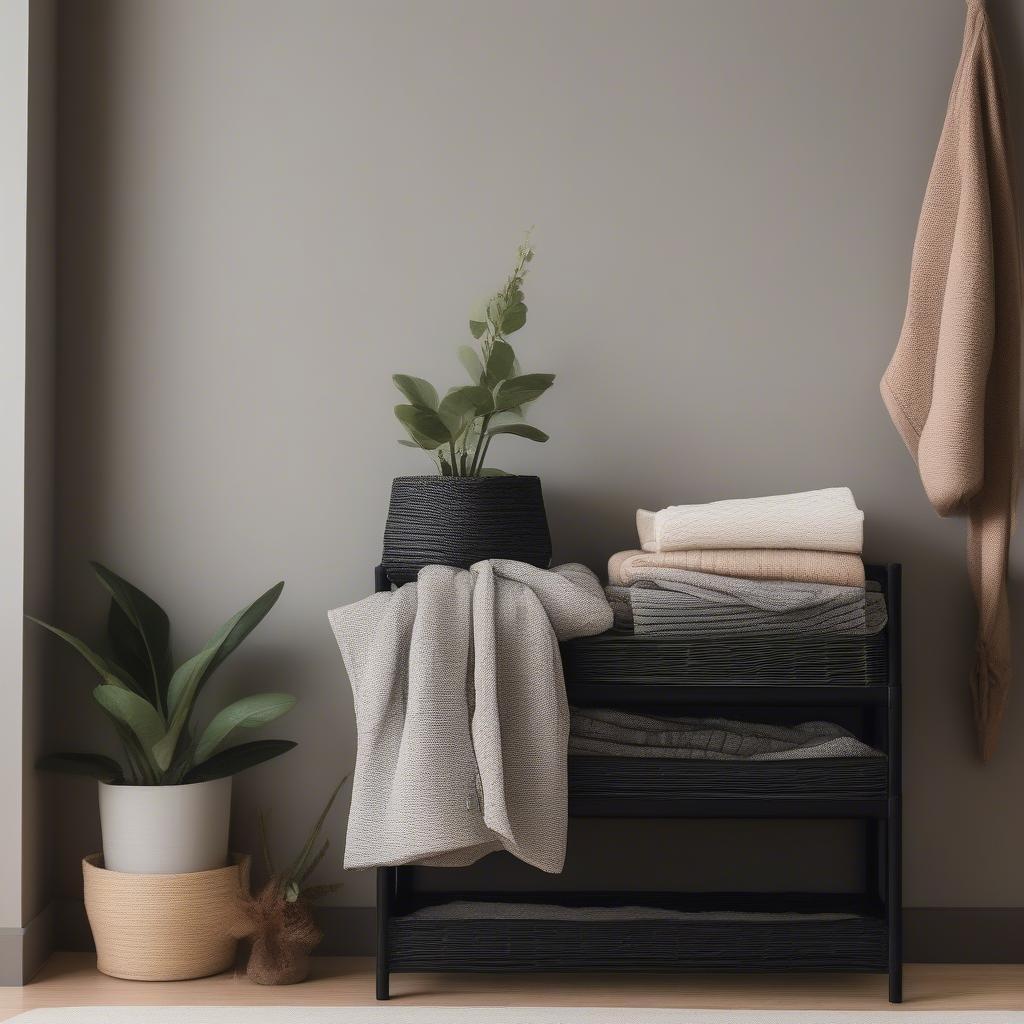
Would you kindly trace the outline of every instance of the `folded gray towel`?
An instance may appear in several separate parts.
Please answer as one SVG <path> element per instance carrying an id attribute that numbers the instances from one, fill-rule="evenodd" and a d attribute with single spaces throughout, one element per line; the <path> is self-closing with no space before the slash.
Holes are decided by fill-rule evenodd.
<path id="1" fill-rule="evenodd" d="M 635 584 L 630 587 L 609 587 L 605 589 L 615 614 L 615 626 L 643 634 L 668 634 L 702 636 L 757 636 L 795 634 L 840 634 L 869 635 L 879 632 L 888 620 L 884 598 L 874 583 L 867 589 L 801 582 L 741 579 L 673 569 L 670 577 Z"/>
<path id="2" fill-rule="evenodd" d="M 424 907 L 405 915 L 405 920 L 431 921 L 458 920 L 543 920 L 566 921 L 619 921 L 668 920 L 741 922 L 758 923 L 813 921 L 835 921 L 852 919 L 857 915 L 841 912 L 782 912 L 776 913 L 749 911 L 686 911 L 663 907 L 633 906 L 608 907 L 594 906 L 573 907 L 554 904 L 475 901 L 453 901 L 446 903 Z"/>
<path id="3" fill-rule="evenodd" d="M 569 754 L 574 755 L 677 759 L 765 761 L 839 757 L 878 757 L 884 756 L 835 723 L 816 721 L 787 726 L 729 720 L 720 718 L 658 717 L 606 709 L 572 708 L 570 718 Z"/>

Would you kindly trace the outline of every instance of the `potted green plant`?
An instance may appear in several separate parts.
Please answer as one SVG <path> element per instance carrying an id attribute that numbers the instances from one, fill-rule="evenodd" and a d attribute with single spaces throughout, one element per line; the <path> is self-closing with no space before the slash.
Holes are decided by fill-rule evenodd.
<path id="1" fill-rule="evenodd" d="M 488 464 L 493 439 L 508 435 L 543 443 L 549 436 L 525 421 L 525 409 L 553 385 L 553 373 L 523 373 L 508 337 L 526 325 L 527 315 L 523 286 L 534 251 L 528 240 L 518 250 L 516 264 L 502 288 L 476 309 L 469 319 L 470 332 L 478 345 L 462 345 L 457 353 L 472 383 L 450 388 L 442 398 L 426 379 L 397 373 L 392 379 L 407 401 L 395 407 L 395 414 L 409 436 L 398 443 L 425 451 L 438 471 L 434 476 L 399 477 L 393 481 L 382 561 L 392 582 L 401 583 L 415 579 L 418 569 L 430 563 L 466 567 L 483 558 L 508 558 L 546 567 L 550 564 L 551 545 L 540 480 L 535 476 L 510 475 Z"/>
<path id="2" fill-rule="evenodd" d="M 32 619 L 68 643 L 86 660 L 101 679 L 92 695 L 114 727 L 122 747 L 123 762 L 93 752 L 52 754 L 38 762 L 41 769 L 89 776 L 98 779 L 104 862 L 108 870 L 147 874 L 171 874 L 220 868 L 226 864 L 232 775 L 294 748 L 294 741 L 266 740 L 224 746 L 237 732 L 263 726 L 289 711 L 297 700 L 285 693 L 257 693 L 229 704 L 213 716 L 202 731 L 195 735 L 191 722 L 197 699 L 214 672 L 270 611 L 284 587 L 280 582 L 226 622 L 201 651 L 173 670 L 168 615 L 151 597 L 101 564 L 91 563 L 98 578 L 110 595 L 106 651 L 101 653 L 58 627 Z"/>

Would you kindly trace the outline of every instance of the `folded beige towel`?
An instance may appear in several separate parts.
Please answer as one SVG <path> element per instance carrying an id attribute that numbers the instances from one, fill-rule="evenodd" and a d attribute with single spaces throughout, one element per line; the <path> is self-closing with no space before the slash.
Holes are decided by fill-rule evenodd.
<path id="1" fill-rule="evenodd" d="M 704 504 L 670 506 L 655 513 L 644 510 L 637 511 L 637 526 L 642 548 L 646 551 L 659 552 L 685 550 L 771 548 L 814 550 L 860 554 L 863 540 L 863 513 L 857 508 L 850 488 L 836 487 L 792 494 L 719 501 Z"/>
<path id="2" fill-rule="evenodd" d="M 921 212 L 913 253 L 907 310 L 898 346 L 882 380 L 882 393 L 889 412 L 917 464 L 928 498 L 940 516 L 965 510 L 968 517 L 968 570 L 979 615 L 975 660 L 971 678 L 976 728 L 982 757 L 987 760 L 993 752 L 1012 676 L 1010 626 L 1006 581 L 1009 538 L 1013 527 L 1018 478 L 1021 320 L 1020 253 L 1007 122 L 1003 107 L 999 65 L 983 2 L 969 0 L 963 47 Z"/>
<path id="3" fill-rule="evenodd" d="M 629 586 L 640 581 L 657 581 L 660 569 L 687 570 L 732 577 L 832 584 L 839 586 L 865 587 L 864 564 L 859 556 L 851 554 L 801 550 L 753 549 L 707 550 L 652 553 L 633 550 L 616 553 L 609 560 L 608 581 L 611 586 Z"/>

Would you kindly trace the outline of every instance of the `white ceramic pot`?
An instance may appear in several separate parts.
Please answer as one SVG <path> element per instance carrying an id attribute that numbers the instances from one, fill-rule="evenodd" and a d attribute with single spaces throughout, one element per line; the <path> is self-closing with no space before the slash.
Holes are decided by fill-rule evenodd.
<path id="1" fill-rule="evenodd" d="M 98 783 L 104 862 L 107 870 L 139 874 L 175 874 L 223 868 L 228 862 L 228 836 L 232 779 L 228 777 L 205 782 L 173 786 L 135 786 Z"/>

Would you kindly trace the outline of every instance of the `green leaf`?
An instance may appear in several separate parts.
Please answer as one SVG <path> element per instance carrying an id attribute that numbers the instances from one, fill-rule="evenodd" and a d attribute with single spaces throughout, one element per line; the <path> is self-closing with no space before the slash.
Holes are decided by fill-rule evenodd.
<path id="1" fill-rule="evenodd" d="M 196 746 L 194 761 L 197 765 L 209 759 L 236 728 L 257 728 L 282 716 L 295 706 L 296 697 L 282 693 L 266 693 L 248 696 L 231 704 L 219 712 L 205 729 Z"/>
<path id="2" fill-rule="evenodd" d="M 501 382 L 496 390 L 494 398 L 495 408 L 499 411 L 506 411 L 534 400 L 550 388 L 555 378 L 554 374 L 535 373 L 512 377 Z"/>
<path id="3" fill-rule="evenodd" d="M 486 374 L 487 382 L 491 387 L 508 378 L 512 374 L 515 361 L 515 353 L 511 345 L 500 339 L 496 339 L 492 347 L 486 363 Z"/>
<path id="4" fill-rule="evenodd" d="M 506 335 L 513 333 L 525 325 L 527 317 L 527 306 L 521 301 L 517 301 L 504 311 L 501 323 L 501 332 Z"/>
<path id="5" fill-rule="evenodd" d="M 123 667 L 128 675 L 139 683 L 134 688 L 156 703 L 157 697 L 152 682 L 152 674 L 145 642 L 117 601 L 112 596 L 109 606 L 107 622 L 107 635 L 111 650 L 119 665 Z"/>
<path id="6" fill-rule="evenodd" d="M 523 416 L 518 407 L 492 415 L 488 426 L 492 429 L 501 426 L 523 422 Z"/>
<path id="7" fill-rule="evenodd" d="M 422 409 L 411 405 L 396 405 L 394 411 L 396 416 L 406 429 L 412 440 L 427 450 L 431 450 L 449 442 L 451 438 L 448 429 L 438 413 L 431 410 Z"/>
<path id="8" fill-rule="evenodd" d="M 485 300 L 477 304 L 471 312 L 469 322 L 470 332 L 475 339 L 479 339 L 487 330 L 488 302 Z"/>
<path id="9" fill-rule="evenodd" d="M 488 434 L 492 435 L 499 434 L 508 434 L 522 437 L 537 442 L 542 443 L 549 440 L 549 435 L 535 427 L 522 423 L 499 426 L 489 430 Z"/>
<path id="10" fill-rule="evenodd" d="M 439 448 L 437 442 L 431 440 L 419 434 L 407 427 L 407 431 L 412 439 L 407 441 L 401 438 L 398 443 L 428 452 L 433 452 Z"/>
<path id="11" fill-rule="evenodd" d="M 313 827 L 301 851 L 283 875 L 284 879 L 302 881 L 306 877 L 308 864 L 323 826 L 337 796 L 349 776 L 345 776 L 341 779 L 332 792 Z"/>
<path id="12" fill-rule="evenodd" d="M 274 862 L 270 850 L 267 825 L 267 815 L 260 809 L 257 814 L 258 829 L 262 854 L 267 874 L 271 876 L 275 874 Z"/>
<path id="13" fill-rule="evenodd" d="M 492 397 L 487 388 L 479 386 L 463 386 L 450 389 L 440 403 L 438 414 L 449 432 L 451 438 L 458 438 L 478 415 L 484 415 L 493 409 Z"/>
<path id="14" fill-rule="evenodd" d="M 466 370 L 470 378 L 474 384 L 479 384 L 484 374 L 484 367 L 475 349 L 467 345 L 463 345 L 458 347 L 458 359 Z"/>
<path id="15" fill-rule="evenodd" d="M 294 741 L 280 740 L 261 740 L 238 745 L 219 752 L 200 765 L 196 766 L 185 775 L 184 782 L 189 783 L 212 780 L 233 775 L 285 753 L 297 745 Z"/>
<path id="16" fill-rule="evenodd" d="M 253 602 L 230 619 L 221 629 L 228 631 L 224 641 L 220 644 L 209 670 L 211 674 L 244 640 L 269 612 L 276 603 L 285 586 L 284 581 L 279 581 Z M 174 705 L 172 700 L 172 711 Z"/>
<path id="17" fill-rule="evenodd" d="M 435 411 L 438 406 L 438 394 L 435 388 L 425 379 L 396 373 L 392 378 L 395 385 L 414 407 Z"/>
<path id="18" fill-rule="evenodd" d="M 42 771 L 84 776 L 107 782 L 119 782 L 123 780 L 123 773 L 120 765 L 114 760 L 103 755 L 82 753 L 58 753 L 45 756 L 38 761 L 36 767 Z"/>
<path id="19" fill-rule="evenodd" d="M 319 851 L 305 867 L 299 880 L 301 886 L 312 874 L 323 860 L 323 859 L 330 847 L 330 839 L 325 839 Z"/>
<path id="20" fill-rule="evenodd" d="M 505 471 L 491 467 L 480 469 L 477 475 L 483 477 L 492 477 L 506 476 L 511 475 Z"/>
<path id="21" fill-rule="evenodd" d="M 283 580 L 271 588 L 250 605 L 239 612 L 224 624 L 203 650 L 179 667 L 172 678 L 168 690 L 168 704 L 171 717 L 167 732 L 153 750 L 157 763 L 164 772 L 170 764 L 180 735 L 190 715 L 196 696 L 210 675 L 262 620 L 276 602 L 284 586 Z"/>
<path id="22" fill-rule="evenodd" d="M 144 753 L 149 761 L 159 761 L 153 755 L 153 751 L 164 735 L 165 723 L 158 711 L 144 698 L 130 691 L 105 684 L 97 687 L 93 692 L 94 697 L 99 705 L 120 723 L 128 727 L 133 735 L 137 738 Z M 167 765 L 160 765 L 160 769 L 166 769 Z"/>
<path id="23" fill-rule="evenodd" d="M 90 564 L 100 581 L 124 613 L 129 625 L 137 632 L 145 652 L 156 707 L 162 710 L 171 669 L 170 640 L 170 627 L 167 614 L 157 603 L 142 591 L 101 564 L 94 561 Z M 143 684 L 145 676 L 137 681 Z"/>
<path id="24" fill-rule="evenodd" d="M 307 902 L 313 902 L 328 895 L 331 895 L 340 891 L 344 888 L 344 883 L 338 882 L 338 883 L 318 885 L 304 888 L 302 891 L 302 895 Z"/>
<path id="25" fill-rule="evenodd" d="M 140 689 L 133 679 L 120 667 L 108 661 L 89 647 L 85 643 L 68 633 L 43 621 L 31 616 L 26 616 L 32 621 L 62 639 L 76 650 L 90 665 L 106 684 L 136 692 Z"/>

